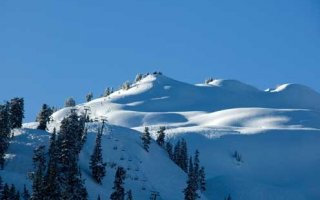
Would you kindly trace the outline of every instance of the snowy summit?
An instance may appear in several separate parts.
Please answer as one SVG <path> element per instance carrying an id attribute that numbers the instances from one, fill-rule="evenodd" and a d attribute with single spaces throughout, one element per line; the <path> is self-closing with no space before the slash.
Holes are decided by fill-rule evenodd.
<path id="1" fill-rule="evenodd" d="M 182 200 L 190 187 L 190 163 L 189 159 L 191 155 L 196 169 L 196 150 L 199 151 L 200 164 L 204 171 L 198 170 L 199 174 L 205 173 L 205 180 L 200 181 L 196 189 L 200 199 L 207 200 L 225 199 L 229 196 L 236 200 L 316 200 L 320 198 L 320 94 L 306 86 L 295 84 L 286 84 L 264 91 L 236 80 L 209 80 L 202 84 L 191 84 L 178 81 L 158 73 L 137 76 L 133 83 L 126 83 L 118 90 L 112 91 L 100 98 L 90 99 L 85 103 L 69 106 L 58 110 L 51 115 L 45 131 L 37 129 L 40 121 L 23 124 L 22 128 L 16 128 L 12 130 L 15 136 L 10 140 L 9 148 L 5 155 L 4 169 L 0 171 L 3 182 L 14 185 L 22 192 L 25 185 L 31 192 L 35 172 L 33 161 L 34 149 L 44 144 L 47 151 L 50 145 L 50 137 L 55 130 L 58 136 L 69 131 L 65 128 L 69 115 L 85 116 L 86 137 L 79 153 L 79 170 L 88 194 L 88 199 L 108 199 L 113 194 L 115 186 L 114 177 L 121 172 L 120 167 L 125 170 L 123 186 L 127 196 L 129 190 L 134 199 L 148 199 L 152 197 L 164 200 Z M 105 175 L 99 184 L 93 177 L 89 161 L 97 143 L 97 135 L 101 130 L 101 156 L 105 163 Z M 179 155 L 175 151 L 178 143 L 180 147 L 186 145 L 184 158 L 175 159 Z M 161 133 L 165 134 L 164 140 L 158 137 Z M 150 135 L 149 141 L 146 129 Z"/>

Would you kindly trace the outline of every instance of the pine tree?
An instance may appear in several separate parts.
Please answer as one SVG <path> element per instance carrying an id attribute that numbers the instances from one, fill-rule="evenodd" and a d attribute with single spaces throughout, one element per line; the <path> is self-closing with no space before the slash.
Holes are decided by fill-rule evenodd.
<path id="1" fill-rule="evenodd" d="M 94 93 L 90 92 L 86 95 L 86 102 L 90 102 L 93 98 L 93 94 Z"/>
<path id="2" fill-rule="evenodd" d="M 84 182 L 81 177 L 81 172 L 78 166 L 79 155 L 82 145 L 82 141 L 85 128 L 84 127 L 84 119 L 80 117 L 74 112 L 69 116 L 61 121 L 60 133 L 57 141 L 58 149 L 59 149 L 58 164 L 59 169 L 58 178 L 61 194 L 61 199 L 76 199 L 83 200 L 87 199 L 88 194 L 84 186 Z"/>
<path id="3" fill-rule="evenodd" d="M 2 178 L 0 175 L 0 200 L 1 198 L 1 194 L 3 190 L 4 187 Z"/>
<path id="4" fill-rule="evenodd" d="M 102 151 L 101 143 L 102 133 L 101 129 L 99 129 L 97 134 L 96 141 L 93 154 L 91 155 L 90 162 L 90 167 L 93 178 L 95 179 L 97 183 L 102 184 L 102 180 L 106 173 L 106 163 L 103 162 Z"/>
<path id="5" fill-rule="evenodd" d="M 113 93 L 113 89 L 109 87 L 107 87 L 104 92 L 102 96 L 105 97 L 106 97 Z"/>
<path id="6" fill-rule="evenodd" d="M 142 81 L 143 75 L 139 73 L 140 74 L 137 74 L 135 78 L 135 82 L 139 82 L 141 79 Z"/>
<path id="7" fill-rule="evenodd" d="M 6 183 L 4 186 L 1 196 L 1 199 L 4 200 L 10 200 L 10 189 L 8 184 Z"/>
<path id="8" fill-rule="evenodd" d="M 149 131 L 149 128 L 147 127 L 145 127 L 144 132 L 143 132 L 141 137 L 143 145 L 143 147 L 148 153 L 149 149 L 149 144 L 151 143 L 151 139 Z"/>
<path id="9" fill-rule="evenodd" d="M 44 199 L 45 194 L 44 193 L 44 175 L 46 167 L 45 150 L 45 146 L 40 146 L 34 150 L 33 163 L 34 163 L 35 173 L 33 180 L 32 190 L 33 188 L 33 190 L 31 198 L 33 200 L 40 200 Z"/>
<path id="10" fill-rule="evenodd" d="M 53 112 L 51 108 L 46 104 L 43 104 L 41 110 L 38 115 L 37 120 L 39 123 L 38 127 L 36 128 L 42 130 L 46 130 L 47 126 L 47 122 L 48 123 Z"/>
<path id="11" fill-rule="evenodd" d="M 128 81 L 124 82 L 121 86 L 121 89 L 124 90 L 129 90 L 131 86 L 130 82 Z"/>
<path id="12" fill-rule="evenodd" d="M 54 129 L 53 133 L 52 133 L 50 138 L 49 153 L 49 158 L 48 165 L 44 180 L 45 199 L 50 200 L 57 200 L 61 199 L 61 192 L 59 187 L 58 176 L 58 155 L 59 157 L 56 137 L 56 129 Z"/>
<path id="13" fill-rule="evenodd" d="M 188 155 L 187 144 L 184 138 L 183 140 L 182 138 L 181 142 L 181 146 L 179 155 L 179 159 L 178 164 L 181 168 L 181 169 L 187 173 L 188 169 Z"/>
<path id="14" fill-rule="evenodd" d="M 165 147 L 169 157 L 171 160 L 174 160 L 173 147 L 171 143 L 170 142 L 166 142 L 166 147 Z"/>
<path id="15" fill-rule="evenodd" d="M 11 200 L 15 200 L 16 194 L 16 189 L 14 185 L 12 184 L 9 190 L 9 199 Z"/>
<path id="16" fill-rule="evenodd" d="M 22 98 L 13 98 L 15 99 L 11 99 L 10 104 L 10 128 L 12 129 L 17 128 L 21 128 L 22 126 L 22 121 L 24 117 L 24 99 Z"/>
<path id="17" fill-rule="evenodd" d="M 133 200 L 132 192 L 130 189 L 126 194 L 126 200 Z"/>
<path id="18" fill-rule="evenodd" d="M 158 144 L 159 145 L 163 147 L 165 142 L 165 127 L 161 126 L 158 132 L 156 133 L 158 133 L 158 137 L 157 137 L 156 141 Z"/>
<path id="19" fill-rule="evenodd" d="M 199 173 L 200 167 L 199 152 L 198 150 L 195 151 L 194 160 L 194 174 L 196 182 L 196 188 L 199 189 L 200 187 L 200 180 L 199 182 L 200 178 Z"/>
<path id="20" fill-rule="evenodd" d="M 69 99 L 66 99 L 65 103 L 65 107 L 74 107 L 76 104 L 75 100 L 71 97 L 67 98 Z"/>
<path id="21" fill-rule="evenodd" d="M 23 191 L 22 195 L 21 195 L 23 200 L 30 200 L 31 197 L 29 192 L 27 188 L 26 189 L 26 185 L 24 185 Z"/>
<path id="22" fill-rule="evenodd" d="M 125 178 L 126 173 L 123 167 L 118 167 L 115 176 L 114 185 L 113 187 L 114 191 L 111 195 L 110 198 L 112 200 L 124 200 L 125 196 L 125 191 L 123 186 Z"/>
<path id="23" fill-rule="evenodd" d="M 17 191 L 14 197 L 14 200 L 20 200 L 20 193 L 21 192 Z"/>
<path id="24" fill-rule="evenodd" d="M 188 173 L 187 186 L 184 190 L 184 199 L 187 200 L 194 200 L 198 198 L 199 197 L 197 193 L 196 186 L 196 181 L 194 175 L 194 171 L 192 157 L 190 157 L 189 162 L 189 169 Z"/>
<path id="25" fill-rule="evenodd" d="M 0 105 L 0 166 L 2 170 L 4 167 L 5 160 L 4 157 L 7 150 L 9 146 L 10 134 L 9 115 L 9 107 L 8 103 L 5 105 Z"/>
<path id="26" fill-rule="evenodd" d="M 207 191 L 206 190 L 205 170 L 204 167 L 201 167 L 199 171 L 199 177 L 198 182 L 199 180 L 199 188 L 201 192 Z"/>
<path id="27" fill-rule="evenodd" d="M 180 166 L 179 164 L 181 148 L 181 142 L 182 141 L 178 140 L 175 145 L 174 147 L 173 158 L 174 162 L 179 166 Z"/>
<path id="28" fill-rule="evenodd" d="M 2 200 L 2 196 L 4 188 L 4 184 L 1 176 L 0 177 L 0 199 Z"/>

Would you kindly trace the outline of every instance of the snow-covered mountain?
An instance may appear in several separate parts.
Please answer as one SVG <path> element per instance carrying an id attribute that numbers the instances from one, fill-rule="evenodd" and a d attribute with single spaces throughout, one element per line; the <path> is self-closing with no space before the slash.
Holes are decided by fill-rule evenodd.
<path id="1" fill-rule="evenodd" d="M 59 128 L 60 123 L 73 109 L 82 114 L 88 109 L 88 114 L 91 119 L 98 121 L 102 119 L 108 119 L 108 125 L 103 137 L 104 159 L 108 162 L 123 166 L 128 169 L 128 176 L 126 180 L 126 188 L 132 189 L 135 199 L 148 199 L 151 191 L 159 191 L 162 200 L 176 200 L 183 199 L 182 191 L 185 186 L 186 174 L 169 159 L 165 151 L 155 144 L 151 144 L 151 150 L 148 154 L 142 149 L 139 133 L 146 126 L 150 127 L 154 138 L 159 126 L 166 126 L 167 139 L 173 142 L 184 137 L 187 141 L 190 154 L 199 149 L 201 162 L 206 170 L 207 190 L 200 199 L 223 199 L 229 194 L 236 200 L 254 200 L 258 199 L 273 200 L 291 199 L 298 200 L 320 199 L 320 94 L 306 86 L 295 84 L 285 84 L 273 89 L 263 91 L 235 80 L 214 80 L 206 84 L 193 85 L 177 81 L 160 74 L 147 76 L 132 85 L 130 89 L 116 91 L 107 97 L 99 98 L 72 108 L 64 108 L 53 114 L 49 129 Z M 7 165 L 0 175 L 8 182 L 17 183 L 20 188 L 26 183 L 30 185 L 27 175 L 32 167 L 32 148 L 40 144 L 47 143 L 49 133 L 41 131 L 34 130 L 35 123 L 24 124 L 24 129 L 16 131 L 17 137 L 12 141 L 7 157 Z M 96 199 L 98 194 L 105 197 L 110 195 L 114 173 L 114 169 L 108 168 L 106 178 L 101 186 L 94 183 L 89 174 L 88 161 L 93 148 L 96 130 L 99 122 L 87 123 L 89 130 L 88 139 L 80 156 L 81 168 L 86 179 L 86 184 L 91 199 Z M 241 154 L 242 160 L 237 162 L 231 155 L 236 151 Z"/>

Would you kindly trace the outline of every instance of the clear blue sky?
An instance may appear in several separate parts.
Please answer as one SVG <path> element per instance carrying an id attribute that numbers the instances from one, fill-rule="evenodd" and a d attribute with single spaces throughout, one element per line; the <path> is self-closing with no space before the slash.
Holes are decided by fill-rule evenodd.
<path id="1" fill-rule="evenodd" d="M 76 0 L 55 0 L 51 1 L 37 0 L 0 0 L 0 101 L 19 96 L 25 97 L 26 111 L 26 121 L 33 121 L 43 102 L 55 106 L 62 106 L 66 97 L 73 96 L 78 102 L 82 102 L 86 93 L 91 90 L 98 97 L 107 85 L 116 87 L 126 80 L 132 80 L 136 73 L 158 70 L 173 78 L 191 83 L 198 83 L 211 76 L 216 78 L 237 79 L 263 89 L 287 82 L 301 83 L 320 91 L 320 0 L 314 0 L 197 0 L 174 1 L 170 0 L 119 0 L 115 1 L 101 0 L 90 1 Z"/>

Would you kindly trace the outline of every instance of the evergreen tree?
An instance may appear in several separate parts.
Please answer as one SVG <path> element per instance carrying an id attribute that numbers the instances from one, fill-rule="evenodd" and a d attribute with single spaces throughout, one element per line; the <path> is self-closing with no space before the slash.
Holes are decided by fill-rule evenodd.
<path id="1" fill-rule="evenodd" d="M 182 141 L 178 140 L 175 145 L 174 148 L 173 155 L 173 159 L 175 163 L 179 166 L 181 166 L 177 163 L 179 163 L 180 157 L 181 142 Z"/>
<path id="2" fill-rule="evenodd" d="M 4 185 L 1 175 L 0 177 L 0 199 L 2 200 L 3 199 L 2 196 L 4 189 Z"/>
<path id="3" fill-rule="evenodd" d="M 139 73 L 140 74 L 137 74 L 135 78 L 135 82 L 139 82 L 141 79 L 142 81 L 143 75 Z"/>
<path id="4" fill-rule="evenodd" d="M 194 174 L 196 182 L 196 188 L 199 189 L 200 187 L 200 178 L 199 173 L 200 167 L 199 152 L 198 150 L 195 151 L 194 160 Z"/>
<path id="5" fill-rule="evenodd" d="M 133 200 L 132 192 L 130 189 L 126 194 L 126 200 Z"/>
<path id="6" fill-rule="evenodd" d="M 34 175 L 32 188 L 33 190 L 31 198 L 33 200 L 40 200 L 44 199 L 45 194 L 44 193 L 44 185 L 43 183 L 44 179 L 44 175 L 46 167 L 45 150 L 45 146 L 40 146 L 34 150 L 33 163 L 34 163 L 35 173 Z"/>
<path id="7" fill-rule="evenodd" d="M 165 142 L 165 127 L 161 126 L 158 132 L 156 133 L 158 133 L 158 137 L 157 137 L 156 141 L 158 144 L 159 145 L 163 147 Z"/>
<path id="8" fill-rule="evenodd" d="M 194 200 L 198 198 L 199 197 L 197 193 L 196 186 L 196 181 L 194 175 L 194 171 L 192 157 L 190 157 L 189 164 L 189 169 L 187 182 L 187 186 L 184 190 L 184 199 L 187 200 Z"/>
<path id="9" fill-rule="evenodd" d="M 166 142 L 166 147 L 165 147 L 169 157 L 171 160 L 174 160 L 173 147 L 171 143 L 170 142 Z"/>
<path id="10" fill-rule="evenodd" d="M 58 176 L 58 155 L 59 157 L 58 151 L 56 137 L 56 129 L 54 129 L 53 133 L 52 133 L 50 138 L 49 153 L 49 158 L 48 165 L 44 180 L 45 199 L 50 200 L 59 200 L 61 197 L 61 192 L 59 187 Z"/>
<path id="11" fill-rule="evenodd" d="M 69 116 L 61 121 L 60 133 L 57 142 L 58 147 L 59 151 L 58 162 L 59 174 L 58 178 L 61 194 L 61 199 L 76 199 L 83 200 L 87 199 L 88 194 L 84 186 L 84 182 L 81 177 L 81 172 L 78 166 L 79 155 L 82 145 L 83 135 L 85 131 L 84 124 L 84 119 L 80 117 L 74 112 Z"/>
<path id="12" fill-rule="evenodd" d="M 74 107 L 76 104 L 75 100 L 71 97 L 67 98 L 69 99 L 66 99 L 65 103 L 65 107 Z"/>
<path id="13" fill-rule="evenodd" d="M 41 110 L 38 115 L 37 120 L 39 123 L 38 127 L 36 128 L 42 130 L 46 130 L 47 126 L 47 122 L 48 123 L 53 112 L 51 108 L 46 104 L 43 104 Z"/>
<path id="14" fill-rule="evenodd" d="M 29 192 L 27 188 L 26 189 L 26 185 L 24 185 L 22 196 L 22 199 L 25 200 L 30 200 L 31 197 Z"/>
<path id="15" fill-rule="evenodd" d="M 21 128 L 22 126 L 22 121 L 24 117 L 24 99 L 22 98 L 13 98 L 15 99 L 11 99 L 10 104 L 10 127 L 11 129 L 16 128 Z"/>
<path id="16" fill-rule="evenodd" d="M 128 81 L 124 82 L 121 86 L 121 89 L 124 90 L 129 90 L 131 86 L 130 82 Z"/>
<path id="17" fill-rule="evenodd" d="M 6 183 L 4 186 L 1 196 L 1 200 L 10 200 L 10 189 L 8 184 Z"/>
<path id="18" fill-rule="evenodd" d="M 143 132 L 141 137 L 143 145 L 143 147 L 148 153 L 149 147 L 150 142 L 151 144 L 151 139 L 149 131 L 149 128 L 147 127 L 145 127 L 144 132 Z"/>
<path id="19" fill-rule="evenodd" d="M 15 199 L 16 191 L 15 186 L 13 184 L 10 186 L 9 193 L 9 199 L 11 200 Z"/>
<path id="20" fill-rule="evenodd" d="M 4 167 L 5 160 L 4 157 L 7 150 L 9 146 L 10 134 L 9 115 L 9 107 L 8 103 L 5 105 L 0 105 L 0 166 L 2 170 Z"/>
<path id="21" fill-rule="evenodd" d="M 93 98 L 93 93 L 91 92 L 87 94 L 86 97 L 86 102 L 90 102 Z"/>
<path id="22" fill-rule="evenodd" d="M 107 87 L 104 92 L 103 97 L 106 97 L 113 93 L 113 89 L 109 87 Z"/>
<path id="23" fill-rule="evenodd" d="M 1 194 L 4 188 L 2 177 L 0 175 L 0 200 L 1 198 Z"/>
<path id="24" fill-rule="evenodd" d="M 118 167 L 115 176 L 114 185 L 113 187 L 114 191 L 111 195 L 110 198 L 110 200 L 124 200 L 125 196 L 125 191 L 123 186 L 125 178 L 126 173 L 123 167 Z"/>
<path id="25" fill-rule="evenodd" d="M 199 180 L 198 186 L 201 192 L 202 192 L 206 191 L 206 186 L 205 175 L 205 171 L 204 167 L 201 167 L 199 171 L 199 177 L 198 182 Z"/>
<path id="26" fill-rule="evenodd" d="M 90 167 L 93 178 L 95 179 L 97 183 L 102 184 L 102 180 L 106 173 L 106 163 L 103 162 L 102 151 L 101 143 L 102 133 L 102 129 L 100 129 L 97 134 L 95 147 L 94 148 L 93 154 L 91 155 L 90 162 Z"/>
<path id="27" fill-rule="evenodd" d="M 14 200 L 20 200 L 20 192 L 18 190 L 15 195 Z"/>
<path id="28" fill-rule="evenodd" d="M 186 139 L 181 139 L 181 145 L 179 155 L 178 165 L 182 168 L 181 169 L 187 173 L 188 169 L 188 155 L 187 144 L 185 140 Z"/>
<path id="29" fill-rule="evenodd" d="M 174 162 L 184 171 L 187 173 L 188 171 L 188 150 L 186 140 L 182 138 L 182 139 L 177 141 L 176 145 L 174 147 L 173 153 L 172 157 Z"/>
<path id="30" fill-rule="evenodd" d="M 9 199 L 12 200 L 19 200 L 20 199 L 20 195 L 19 191 L 16 190 L 15 185 L 12 184 L 9 190 Z"/>

